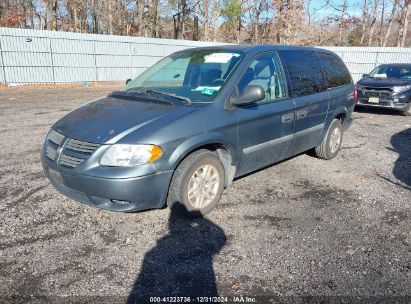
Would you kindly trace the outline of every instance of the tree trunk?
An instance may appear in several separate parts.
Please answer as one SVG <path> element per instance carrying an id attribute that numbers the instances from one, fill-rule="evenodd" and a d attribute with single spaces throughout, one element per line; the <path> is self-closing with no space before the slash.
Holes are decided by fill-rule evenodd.
<path id="1" fill-rule="evenodd" d="M 199 40 L 199 23 L 198 10 L 199 12 L 198 2 L 196 2 L 194 6 L 194 11 L 193 28 L 193 40 L 195 41 Z"/>
<path id="2" fill-rule="evenodd" d="M 185 28 L 187 9 L 187 4 L 186 0 L 181 0 L 182 6 L 181 22 L 180 28 L 181 30 L 181 37 L 178 39 L 184 39 Z"/>
<path id="3" fill-rule="evenodd" d="M 137 0 L 137 4 L 138 30 L 138 34 L 139 36 L 143 36 L 144 34 L 144 16 L 145 0 Z"/>
<path id="4" fill-rule="evenodd" d="M 200 8 L 200 13 L 202 17 L 203 23 L 202 21 L 203 32 L 204 30 L 204 35 L 203 37 L 205 41 L 209 41 L 210 40 L 211 28 L 211 24 L 212 14 L 214 13 L 211 9 L 212 2 L 209 0 L 202 0 Z"/>
<path id="5" fill-rule="evenodd" d="M 74 32 L 77 32 L 78 30 L 78 25 L 79 21 L 78 16 L 78 12 L 77 3 L 73 3 L 73 6 L 71 10 L 72 14 L 72 27 Z"/>
<path id="6" fill-rule="evenodd" d="M 395 19 L 395 15 L 396 11 L 399 1 L 400 0 L 394 0 L 393 6 L 392 8 L 391 15 L 390 15 L 387 27 L 387 31 L 386 31 L 382 46 L 384 47 L 387 45 L 388 39 L 390 35 L 394 19 Z"/>
<path id="7" fill-rule="evenodd" d="M 241 15 L 238 19 L 237 37 L 237 44 L 240 44 L 241 38 L 241 26 L 242 28 Z"/>
<path id="8" fill-rule="evenodd" d="M 174 16 L 173 14 L 174 28 L 174 39 L 183 39 L 184 37 L 185 24 L 186 12 L 186 0 L 180 0 L 182 1 L 178 1 L 178 5 L 177 7 L 178 11 Z"/>
<path id="9" fill-rule="evenodd" d="M 109 0 L 108 3 L 108 33 L 111 35 L 113 35 L 113 22 L 112 5 L 112 1 Z"/>
<path id="10" fill-rule="evenodd" d="M 368 0 L 364 0 L 363 14 L 362 19 L 362 29 L 360 41 L 360 44 L 363 45 L 365 39 L 366 33 L 367 18 L 368 14 Z"/>
<path id="11" fill-rule="evenodd" d="M 50 18 L 49 29 L 53 30 L 57 30 L 57 0 L 49 0 L 48 3 L 48 10 L 50 13 Z"/>
<path id="12" fill-rule="evenodd" d="M 152 3 L 152 7 L 151 26 L 151 32 L 152 37 L 158 37 L 158 0 L 153 0 Z"/>
<path id="13" fill-rule="evenodd" d="M 210 17 L 209 24 L 209 28 L 212 29 L 212 41 L 216 41 L 216 27 L 215 22 L 219 19 L 220 15 L 220 13 L 219 9 L 221 6 L 221 0 L 214 0 L 209 3 L 212 3 L 214 5 Z"/>
<path id="14" fill-rule="evenodd" d="M 255 13 L 253 25 L 254 29 L 253 40 L 255 44 L 257 44 L 259 39 L 259 26 L 260 16 L 262 9 L 263 2 L 261 1 L 260 1 Z"/>
<path id="15" fill-rule="evenodd" d="M 179 39 L 181 30 L 180 27 L 180 20 L 181 16 L 179 15 L 182 13 L 178 12 L 177 14 L 173 15 L 173 19 L 174 33 L 174 39 Z"/>
<path id="16" fill-rule="evenodd" d="M 99 25 L 97 13 L 97 0 L 92 0 L 93 14 L 93 32 L 97 34 L 99 33 Z"/>
<path id="17" fill-rule="evenodd" d="M 411 2 L 411 0 L 405 0 L 400 19 L 399 24 L 400 27 L 398 32 L 397 41 L 397 47 L 404 47 L 407 34 L 408 22 L 409 11 L 409 7 Z"/>
<path id="18" fill-rule="evenodd" d="M 369 35 L 368 40 L 368 46 L 371 46 L 373 38 L 374 31 L 375 29 L 375 25 L 377 17 L 379 2 L 379 0 L 374 0 L 374 6 L 371 20 L 370 25 Z"/>
<path id="19" fill-rule="evenodd" d="M 379 46 L 382 46 L 383 38 L 383 26 L 384 22 L 385 6 L 385 0 L 383 0 L 382 3 L 381 19 L 380 28 L 379 42 Z"/>
<path id="20" fill-rule="evenodd" d="M 88 3 L 84 1 L 82 1 L 81 4 L 81 32 L 87 33 L 88 32 L 89 32 L 88 12 Z"/>
<path id="21" fill-rule="evenodd" d="M 344 26 L 344 19 L 347 9 L 347 0 L 345 0 L 342 5 L 342 8 L 340 17 L 339 32 L 337 45 L 341 45 L 342 39 L 343 30 Z"/>

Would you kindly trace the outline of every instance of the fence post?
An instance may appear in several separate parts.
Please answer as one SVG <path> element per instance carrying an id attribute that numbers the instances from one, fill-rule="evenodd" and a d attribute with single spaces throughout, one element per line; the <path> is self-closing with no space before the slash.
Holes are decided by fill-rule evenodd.
<path id="1" fill-rule="evenodd" d="M 376 54 L 375 63 L 375 68 L 378 64 L 378 59 L 379 53 L 377 50 Z"/>
<path id="2" fill-rule="evenodd" d="M 3 36 L 1 32 L 0 33 L 0 54 L 2 65 L 3 77 L 5 85 L 7 83 L 5 70 L 5 66 L 3 54 L 3 47 L 2 49 L 3 43 L 2 44 L 3 40 Z"/>
<path id="3" fill-rule="evenodd" d="M 133 59 L 132 55 L 134 52 L 134 48 L 133 43 L 130 43 L 129 59 L 130 69 L 130 77 L 128 78 L 133 79 L 133 70 L 132 57 Z"/>
<path id="4" fill-rule="evenodd" d="M 49 48 L 51 64 L 52 74 L 53 85 L 54 84 L 56 83 L 55 78 L 55 74 L 53 58 L 52 42 L 52 38 L 51 37 L 47 38 L 49 39 Z"/>
<path id="5" fill-rule="evenodd" d="M 96 52 L 96 41 L 94 38 L 93 43 L 93 50 L 94 60 L 95 76 L 95 82 L 99 81 L 98 80 L 98 73 L 97 64 L 96 55 L 97 57 Z"/>

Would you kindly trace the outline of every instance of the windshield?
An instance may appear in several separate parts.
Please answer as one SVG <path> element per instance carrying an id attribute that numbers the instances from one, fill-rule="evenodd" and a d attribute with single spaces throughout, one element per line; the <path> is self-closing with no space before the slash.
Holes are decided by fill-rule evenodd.
<path id="1" fill-rule="evenodd" d="M 390 78 L 407 79 L 411 79 L 411 66 L 395 66 L 383 65 L 374 69 L 369 75 L 369 76 L 377 78 Z"/>
<path id="2" fill-rule="evenodd" d="M 130 92 L 138 91 L 141 92 L 154 92 L 158 94 L 171 94 L 181 98 L 185 98 L 191 100 L 191 102 L 211 102 L 234 70 L 243 56 L 241 52 L 232 52 L 224 50 L 208 49 L 202 50 L 194 49 L 173 54 L 163 59 L 152 66 L 139 76 L 127 84 L 123 91 Z"/>

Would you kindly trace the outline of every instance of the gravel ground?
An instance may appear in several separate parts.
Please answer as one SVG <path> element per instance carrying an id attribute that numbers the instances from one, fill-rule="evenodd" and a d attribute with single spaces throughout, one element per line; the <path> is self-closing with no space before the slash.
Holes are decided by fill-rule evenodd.
<path id="1" fill-rule="evenodd" d="M 225 191 L 220 205 L 204 219 L 190 221 L 178 219 L 169 208 L 129 214 L 103 211 L 77 203 L 55 191 L 43 174 L 40 162 L 40 151 L 45 134 L 57 119 L 86 101 L 105 94 L 114 87 L 96 86 L 91 88 L 46 86 L 40 89 L 35 87 L 2 88 L 0 94 L 0 301 L 14 302 L 25 296 L 35 302 L 62 300 L 61 296 L 74 296 L 87 302 L 98 296 L 111 302 L 124 302 L 135 295 L 170 296 L 183 293 L 194 296 L 221 295 L 233 300 L 232 296 L 302 296 L 313 297 L 344 296 L 385 301 L 411 301 L 410 255 L 411 249 L 411 119 L 389 111 L 363 110 L 354 113 L 355 121 L 345 136 L 342 151 L 334 160 L 326 161 L 303 154 L 237 180 Z M 269 298 L 257 298 L 262 303 Z"/>

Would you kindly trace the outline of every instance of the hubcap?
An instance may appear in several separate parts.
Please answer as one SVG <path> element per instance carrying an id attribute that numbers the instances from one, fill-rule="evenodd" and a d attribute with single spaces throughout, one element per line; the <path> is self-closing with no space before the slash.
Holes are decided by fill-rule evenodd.
<path id="1" fill-rule="evenodd" d="M 210 204 L 216 196 L 219 188 L 220 181 L 220 177 L 217 169 L 212 165 L 208 164 L 201 167 L 197 169 L 191 177 L 188 184 L 188 199 L 190 204 L 194 207 L 198 209 L 203 208 Z"/>
<path id="2" fill-rule="evenodd" d="M 335 153 L 338 149 L 340 145 L 341 141 L 341 131 L 339 128 L 335 128 L 331 134 L 330 139 L 330 140 L 329 144 L 331 153 Z"/>

